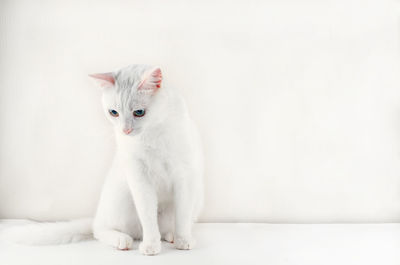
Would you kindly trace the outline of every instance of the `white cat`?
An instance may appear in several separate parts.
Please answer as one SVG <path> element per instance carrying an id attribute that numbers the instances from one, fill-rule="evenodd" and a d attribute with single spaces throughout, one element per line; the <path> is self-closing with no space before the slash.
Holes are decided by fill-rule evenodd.
<path id="1" fill-rule="evenodd" d="M 92 232 L 96 239 L 122 250 L 131 249 L 134 239 L 143 239 L 138 248 L 144 255 L 155 255 L 161 251 L 161 239 L 171 242 L 179 249 L 191 249 L 195 243 L 191 231 L 193 223 L 196 219 L 202 206 L 203 196 L 202 174 L 203 174 L 201 145 L 197 130 L 189 115 L 183 99 L 175 89 L 163 87 L 160 68 L 143 65 L 132 65 L 115 72 L 91 75 L 99 84 L 103 91 L 103 103 L 105 114 L 114 126 L 117 146 L 117 151 L 111 168 L 104 184 L 96 215 L 93 222 L 85 220 L 50 224 L 34 224 L 3 232 L 8 238 L 20 236 L 19 242 L 37 244 L 63 243 L 81 240 Z"/>

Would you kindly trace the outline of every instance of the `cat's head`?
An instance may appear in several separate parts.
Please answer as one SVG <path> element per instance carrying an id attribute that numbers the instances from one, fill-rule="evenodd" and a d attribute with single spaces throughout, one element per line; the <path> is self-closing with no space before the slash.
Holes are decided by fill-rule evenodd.
<path id="1" fill-rule="evenodd" d="M 130 136 L 139 133 L 148 121 L 148 118 L 153 97 L 161 87 L 162 79 L 162 74 L 160 68 L 147 65 L 132 65 L 114 72 L 95 74 L 89 76 L 95 79 L 103 91 L 103 105 L 106 116 L 112 123 L 117 133 Z"/>

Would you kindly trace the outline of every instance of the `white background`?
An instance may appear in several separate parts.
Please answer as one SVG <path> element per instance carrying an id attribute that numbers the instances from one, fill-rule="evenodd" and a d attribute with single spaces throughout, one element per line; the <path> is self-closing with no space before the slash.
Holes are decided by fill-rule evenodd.
<path id="1" fill-rule="evenodd" d="M 0 2 L 0 218 L 33 218 L 41 220 L 58 220 L 93 215 L 101 186 L 112 157 L 114 145 L 111 128 L 103 114 L 100 101 L 100 91 L 93 86 L 87 77 L 89 73 L 110 71 L 134 63 L 160 64 L 164 72 L 165 88 L 175 86 L 181 89 L 187 100 L 192 116 L 199 126 L 204 142 L 206 165 L 206 202 L 201 221 L 310 222 L 387 222 L 400 221 L 400 152 L 399 1 L 368 1 L 345 0 L 337 1 L 176 1 L 151 0 L 147 1 L 46 1 L 10 0 Z"/>

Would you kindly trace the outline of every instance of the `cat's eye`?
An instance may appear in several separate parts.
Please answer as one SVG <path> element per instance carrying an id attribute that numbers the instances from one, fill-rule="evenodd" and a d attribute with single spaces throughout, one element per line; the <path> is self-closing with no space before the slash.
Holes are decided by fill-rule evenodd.
<path id="1" fill-rule="evenodd" d="M 133 111 L 133 115 L 136 117 L 143 117 L 145 115 L 145 111 L 144 109 L 141 109 Z"/>
<path id="2" fill-rule="evenodd" d="M 118 117 L 119 115 L 119 113 L 115 110 L 109 110 L 110 115 L 114 117 Z"/>

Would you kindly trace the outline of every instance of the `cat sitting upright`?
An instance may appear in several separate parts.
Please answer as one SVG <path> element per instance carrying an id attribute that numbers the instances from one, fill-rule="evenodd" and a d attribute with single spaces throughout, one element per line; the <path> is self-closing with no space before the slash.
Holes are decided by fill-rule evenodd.
<path id="1" fill-rule="evenodd" d="M 194 242 L 191 231 L 193 221 L 197 218 L 202 204 L 202 155 L 198 132 L 188 113 L 184 100 L 174 89 L 162 86 L 162 74 L 160 68 L 143 65 L 132 65 L 112 73 L 90 75 L 98 81 L 103 90 L 103 106 L 106 115 L 113 125 L 115 130 L 117 149 L 114 161 L 104 185 L 93 227 L 94 238 L 120 249 L 129 249 L 132 245 L 132 239 L 142 239 L 139 249 L 143 254 L 152 255 L 159 253 L 161 247 L 160 238 L 174 243 L 177 249 L 192 249 Z"/>

